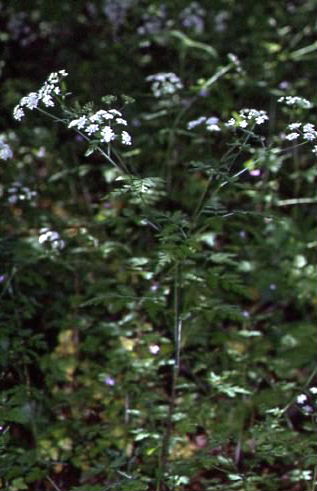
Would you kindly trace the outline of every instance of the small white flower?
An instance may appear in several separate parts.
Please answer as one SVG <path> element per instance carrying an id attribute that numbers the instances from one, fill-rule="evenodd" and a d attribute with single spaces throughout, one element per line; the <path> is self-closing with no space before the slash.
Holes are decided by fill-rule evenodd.
<path id="1" fill-rule="evenodd" d="M 215 117 L 209 117 L 206 121 L 206 129 L 209 131 L 220 131 L 221 129 L 218 124 L 219 120 L 219 118 Z"/>
<path id="2" fill-rule="evenodd" d="M 22 98 L 20 102 L 20 103 L 21 106 L 25 106 L 31 110 L 32 110 L 38 106 L 39 101 L 39 97 L 37 93 L 33 92 L 32 92 L 28 94 L 28 96 Z"/>
<path id="3" fill-rule="evenodd" d="M 68 75 L 65 70 L 61 70 L 58 72 L 54 72 L 49 75 L 47 79 L 42 86 L 37 92 L 32 92 L 27 95 L 21 99 L 20 104 L 15 107 L 13 113 L 13 117 L 18 120 L 21 120 L 25 115 L 22 107 L 26 107 L 31 110 L 36 109 L 41 101 L 46 107 L 51 107 L 55 106 L 55 104 L 52 95 L 57 95 L 61 93 L 61 90 L 59 86 L 60 79 Z"/>
<path id="4" fill-rule="evenodd" d="M 298 133 L 293 132 L 285 136 L 285 139 L 291 141 L 296 139 L 301 135 Z"/>
<path id="5" fill-rule="evenodd" d="M 303 133 L 304 131 L 303 137 L 305 140 L 312 141 L 316 139 L 317 137 L 317 133 L 313 124 L 309 123 L 308 123 L 303 126 Z"/>
<path id="6" fill-rule="evenodd" d="M 25 186 L 22 186 L 21 182 L 17 181 L 13 183 L 13 184 L 8 190 L 9 197 L 8 198 L 8 202 L 12 204 L 14 204 L 19 201 L 32 201 L 37 196 L 37 192 L 33 191 L 29 188 Z"/>
<path id="7" fill-rule="evenodd" d="M 61 77 L 67 77 L 68 75 L 68 71 L 67 73 L 65 69 L 61 69 L 63 70 L 59 70 L 59 72 L 58 72 Z"/>
<path id="8" fill-rule="evenodd" d="M 208 131 L 213 131 L 211 132 L 215 131 L 218 132 L 216 131 L 221 131 L 221 129 L 217 124 L 213 124 L 211 125 L 207 125 L 206 128 Z"/>
<path id="9" fill-rule="evenodd" d="M 261 115 L 257 117 L 256 116 L 255 120 L 257 124 L 263 124 L 267 118 L 265 116 Z"/>
<path id="10" fill-rule="evenodd" d="M 92 122 L 96 122 L 101 123 L 105 120 L 113 119 L 115 117 L 109 112 L 104 110 L 100 110 L 96 112 L 96 113 L 89 117 L 89 120 Z"/>
<path id="11" fill-rule="evenodd" d="M 207 118 L 205 116 L 201 116 L 195 120 L 189 121 L 187 125 L 187 129 L 190 130 L 204 123 L 205 123 L 207 131 L 220 131 L 220 127 L 217 123 L 219 122 L 219 118 L 215 117 L 211 117 Z"/>
<path id="12" fill-rule="evenodd" d="M 278 102 L 284 102 L 286 105 L 291 106 L 295 106 L 306 109 L 310 109 L 312 107 L 312 103 L 306 99 L 301 97 L 295 96 L 285 96 L 278 98 Z"/>
<path id="13" fill-rule="evenodd" d="M 206 125 L 217 125 L 219 121 L 219 118 L 217 117 L 211 116 L 213 117 L 209 117 L 206 121 Z"/>
<path id="14" fill-rule="evenodd" d="M 93 123 L 99 123 L 99 125 L 103 121 L 101 116 L 96 113 L 94 114 L 93 115 L 89 117 L 89 121 Z"/>
<path id="15" fill-rule="evenodd" d="M 122 115 L 123 114 L 119 111 L 115 109 L 110 109 L 112 110 L 107 111 L 113 115 L 121 117 Z"/>
<path id="16" fill-rule="evenodd" d="M 43 234 L 39 236 L 38 240 L 40 244 L 44 244 L 42 243 L 46 242 L 47 238 L 46 234 Z"/>
<path id="17" fill-rule="evenodd" d="M 290 130 L 294 130 L 297 129 L 301 127 L 301 123 L 299 122 L 294 122 L 296 123 L 292 123 L 288 125 L 288 127 Z"/>
<path id="18" fill-rule="evenodd" d="M 249 121 L 251 125 L 260 125 L 264 123 L 264 122 L 268 120 L 268 116 L 266 112 L 267 111 L 252 109 L 245 108 L 245 109 L 240 110 L 238 116 L 235 118 L 231 118 L 224 126 L 230 127 L 234 126 L 242 128 L 247 128 Z"/>
<path id="19" fill-rule="evenodd" d="M 25 114 L 21 106 L 17 105 L 14 109 L 13 111 L 13 115 L 14 119 L 18 120 L 19 122 L 25 115 Z"/>
<path id="20" fill-rule="evenodd" d="M 249 120 L 254 120 L 255 123 L 259 125 L 264 123 L 268 118 L 266 111 L 253 109 L 244 109 L 240 110 L 239 115 L 240 117 L 245 118 Z"/>
<path id="21" fill-rule="evenodd" d="M 98 130 L 99 132 L 99 125 L 97 124 L 91 124 L 87 126 L 84 131 L 89 135 L 90 135 L 97 132 Z"/>
<path id="22" fill-rule="evenodd" d="M 179 77 L 175 74 L 171 72 L 166 73 L 160 73 L 148 76 L 145 80 L 152 82 L 151 89 L 155 97 L 159 98 L 160 97 L 168 95 L 171 95 L 175 93 L 179 90 L 183 88 L 183 85 Z"/>
<path id="23" fill-rule="evenodd" d="M 77 119 L 72 120 L 69 124 L 68 127 L 68 128 L 77 127 L 79 130 L 84 128 L 87 123 L 87 119 L 86 116 L 82 116 Z"/>
<path id="24" fill-rule="evenodd" d="M 122 143 L 126 145 L 131 145 L 132 143 L 131 137 L 128 132 L 124 131 L 122 131 L 121 135 Z"/>
<path id="25" fill-rule="evenodd" d="M 51 84 L 57 84 L 59 80 L 58 77 L 58 73 L 56 72 L 52 72 L 48 77 L 47 82 Z"/>
<path id="26" fill-rule="evenodd" d="M 114 117 L 114 116 L 110 111 L 112 110 L 108 111 L 101 110 L 100 112 L 102 112 L 102 118 L 105 120 L 113 119 Z"/>
<path id="27" fill-rule="evenodd" d="M 50 230 L 47 228 L 41 228 L 40 231 L 40 235 L 38 239 L 39 243 L 41 244 L 48 240 L 49 240 L 50 234 Z"/>
<path id="28" fill-rule="evenodd" d="M 0 159 L 5 160 L 12 159 L 13 157 L 13 152 L 9 145 L 2 140 L 2 138 L 0 138 Z"/>
<path id="29" fill-rule="evenodd" d="M 126 126 L 127 126 L 127 121 L 124 119 L 119 117 L 117 118 L 116 119 L 116 123 L 119 124 Z"/>
<path id="30" fill-rule="evenodd" d="M 301 405 L 302 404 L 304 404 L 307 400 L 307 396 L 304 394 L 300 394 L 298 397 L 297 395 L 296 402 Z"/>
<path id="31" fill-rule="evenodd" d="M 242 128 L 246 128 L 248 126 L 248 122 L 246 120 L 242 120 L 238 123 L 238 127 L 239 126 Z"/>
<path id="32" fill-rule="evenodd" d="M 45 242 L 49 242 L 52 248 L 55 249 L 63 249 L 65 246 L 65 241 L 62 240 L 57 232 L 53 231 L 48 228 L 43 228 L 41 229 L 40 230 L 40 234 L 38 240 L 40 244 L 44 244 Z"/>
<path id="33" fill-rule="evenodd" d="M 231 118 L 224 124 L 228 127 L 235 126 L 236 122 L 234 118 Z"/>
<path id="34" fill-rule="evenodd" d="M 111 143 L 109 142 L 115 139 L 115 135 L 111 127 L 109 126 L 105 126 L 101 131 L 101 141 L 107 143 Z"/>
<path id="35" fill-rule="evenodd" d="M 317 132 L 315 131 L 313 132 L 306 132 L 303 134 L 303 138 L 308 141 L 312 141 L 316 139 L 317 137 Z"/>
<path id="36" fill-rule="evenodd" d="M 52 240 L 51 243 L 53 249 L 56 249 L 60 250 L 65 248 L 65 241 L 61 239 L 54 239 L 56 240 Z"/>
<path id="37" fill-rule="evenodd" d="M 43 94 L 42 101 L 46 107 L 53 107 L 55 104 L 50 94 L 45 94 L 44 96 Z"/>
<path id="38" fill-rule="evenodd" d="M 158 354 L 160 350 L 160 347 L 159 346 L 155 344 L 151 344 L 149 347 L 149 351 L 154 355 Z"/>
<path id="39" fill-rule="evenodd" d="M 203 116 L 200 117 L 194 120 L 188 122 L 187 127 L 188 130 L 190 130 L 206 122 L 207 118 Z"/>
<path id="40" fill-rule="evenodd" d="M 303 131 L 306 132 L 315 132 L 315 126 L 312 124 L 308 123 L 303 126 Z"/>
<path id="41" fill-rule="evenodd" d="M 313 148 L 312 153 L 317 154 L 317 146 L 316 144 Z"/>
<path id="42" fill-rule="evenodd" d="M 313 395 L 317 394 L 317 387 L 313 386 L 315 387 L 310 387 L 309 391 L 313 394 L 315 394 Z"/>

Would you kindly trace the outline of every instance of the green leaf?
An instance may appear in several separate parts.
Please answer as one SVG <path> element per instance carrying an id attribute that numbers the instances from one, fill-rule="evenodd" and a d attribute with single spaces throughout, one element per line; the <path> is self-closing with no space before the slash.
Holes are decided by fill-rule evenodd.
<path id="1" fill-rule="evenodd" d="M 182 46 L 186 49 L 196 49 L 202 51 L 206 53 L 213 58 L 215 58 L 218 56 L 216 50 L 211 46 L 205 43 L 195 41 L 185 34 L 184 33 L 177 30 L 173 30 L 169 32 L 170 36 L 175 38 L 181 41 Z"/>

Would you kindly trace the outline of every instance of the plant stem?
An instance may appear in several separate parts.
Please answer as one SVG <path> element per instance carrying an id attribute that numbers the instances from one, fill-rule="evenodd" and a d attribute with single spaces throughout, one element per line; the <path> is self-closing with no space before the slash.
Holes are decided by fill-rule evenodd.
<path id="1" fill-rule="evenodd" d="M 61 490 L 52 479 L 48 476 L 46 476 L 46 478 L 50 483 L 56 491 L 61 491 Z"/>
<path id="2" fill-rule="evenodd" d="M 314 472 L 313 476 L 312 483 L 311 491 L 316 491 L 317 487 L 317 463 L 314 468 Z"/>
<path id="3" fill-rule="evenodd" d="M 181 342 L 182 326 L 182 321 L 180 318 L 180 298 L 181 276 L 180 265 L 177 261 L 175 265 L 174 288 L 174 335 L 175 351 L 173 368 L 172 373 L 171 391 L 169 407 L 167 418 L 166 430 L 163 439 L 160 457 L 158 476 L 156 491 L 163 491 L 163 481 L 168 461 L 169 448 L 172 432 L 173 415 L 174 413 L 176 401 L 176 389 L 180 365 Z"/>
<path id="4" fill-rule="evenodd" d="M 216 174 L 211 171 L 207 184 L 202 194 L 194 211 L 191 221 L 191 229 L 193 229 L 197 220 L 200 216 L 202 212 L 204 204 L 208 195 L 210 191 L 213 179 Z M 231 177 L 233 178 L 224 181 L 214 190 L 213 195 L 217 194 L 220 189 L 230 183 L 248 170 L 246 166 Z M 252 132 L 245 130 L 246 136 L 241 146 L 245 146 L 252 135 Z M 225 155 L 221 160 L 221 162 L 228 158 L 234 151 L 234 148 L 231 148 Z M 236 160 L 239 154 L 239 152 L 234 155 L 231 163 L 231 167 Z"/>

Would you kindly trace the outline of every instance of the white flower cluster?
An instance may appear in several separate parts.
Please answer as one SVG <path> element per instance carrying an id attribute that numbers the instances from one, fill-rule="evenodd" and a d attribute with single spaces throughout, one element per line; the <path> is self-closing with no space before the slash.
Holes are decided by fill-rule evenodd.
<path id="1" fill-rule="evenodd" d="M 159 98 L 173 94 L 184 87 L 179 77 L 174 73 L 158 73 L 147 77 L 146 81 L 152 82 L 151 89 L 155 97 Z"/>
<path id="2" fill-rule="evenodd" d="M 65 246 L 65 241 L 61 239 L 59 234 L 55 231 L 53 231 L 48 228 L 41 228 L 40 230 L 40 234 L 38 240 L 40 244 L 49 243 L 53 249 L 58 250 L 62 250 Z"/>
<path id="3" fill-rule="evenodd" d="M 19 121 L 25 116 L 24 107 L 32 110 L 38 107 L 41 102 L 47 107 L 52 107 L 55 105 L 53 97 L 60 94 L 61 90 L 59 85 L 62 78 L 66 77 L 69 74 L 64 70 L 59 70 L 61 71 L 51 73 L 40 89 L 36 92 L 31 92 L 26 96 L 21 99 L 18 105 L 14 107 L 13 116 L 14 118 Z"/>
<path id="4" fill-rule="evenodd" d="M 137 29 L 138 34 L 142 36 L 150 35 L 154 35 L 160 33 L 166 28 L 168 23 L 167 18 L 167 10 L 165 5 L 162 4 L 158 7 L 151 5 L 147 12 L 142 15 L 142 20 L 143 24 Z"/>
<path id="5" fill-rule="evenodd" d="M 203 124 L 205 124 L 207 130 L 210 131 L 216 131 L 216 132 L 221 130 L 220 126 L 218 125 L 219 119 L 220 118 L 214 117 L 207 117 L 203 116 L 201 117 L 200 117 L 195 120 L 188 122 L 187 127 L 188 130 L 192 130 L 194 128 Z"/>
<path id="6" fill-rule="evenodd" d="M 317 139 L 317 132 L 314 125 L 310 123 L 304 124 L 298 122 L 292 123 L 287 126 L 288 130 L 290 130 L 290 133 L 287 133 L 284 138 L 289 141 L 295 140 L 301 137 L 306 141 L 311 142 Z M 316 153 L 317 145 L 313 146 L 313 153 Z"/>
<path id="7" fill-rule="evenodd" d="M 206 14 L 205 9 L 201 7 L 199 3 L 194 1 L 190 3 L 187 7 L 182 10 L 180 14 L 180 19 L 183 27 L 194 30 L 197 34 L 201 34 L 204 30 L 204 18 Z"/>
<path id="8" fill-rule="evenodd" d="M 214 17 L 215 27 L 215 31 L 221 33 L 227 30 L 229 19 L 230 21 L 230 14 L 228 11 L 222 10 L 221 9 Z"/>
<path id="9" fill-rule="evenodd" d="M 264 123 L 269 119 L 266 111 L 261 110 L 251 109 L 246 108 L 241 110 L 240 110 L 237 116 L 229 120 L 225 125 L 228 127 L 235 127 L 246 128 L 250 125 L 252 126 L 256 125 L 260 125 Z"/>
<path id="10" fill-rule="evenodd" d="M 132 4 L 132 0 L 105 0 L 103 10 L 110 23 L 112 24 L 115 30 L 123 24 L 126 18 L 128 10 Z"/>
<path id="11" fill-rule="evenodd" d="M 252 126 L 256 125 L 260 125 L 264 123 L 269 118 L 266 112 L 262 110 L 250 109 L 243 109 L 233 118 L 232 118 L 224 124 L 227 127 L 235 127 L 246 128 L 250 125 Z M 217 132 L 222 130 L 219 124 L 219 118 L 215 117 L 208 117 L 202 116 L 198 118 L 187 123 L 187 130 L 191 130 L 194 128 L 203 124 L 205 125 L 207 130 L 213 132 Z"/>
<path id="12" fill-rule="evenodd" d="M 311 414 L 315 412 L 316 410 L 316 401 L 314 401 L 314 397 L 315 399 L 317 395 L 317 387 L 314 386 L 309 388 L 309 395 L 303 393 L 297 396 L 296 401 L 296 402 L 301 408 L 303 412 L 307 414 Z"/>
<path id="13" fill-rule="evenodd" d="M 115 109 L 108 110 L 99 110 L 95 113 L 89 116 L 87 115 L 83 115 L 70 121 L 67 128 L 75 128 L 85 133 L 89 136 L 96 138 L 103 143 L 109 143 L 115 139 L 119 138 L 122 144 L 127 145 L 132 145 L 132 140 L 130 134 L 125 130 L 120 129 L 123 126 L 127 126 L 127 121 L 122 118 L 122 113 Z"/>
<path id="14" fill-rule="evenodd" d="M 7 160 L 13 158 L 13 152 L 10 146 L 4 141 L 3 137 L 0 136 L 0 159 L 5 160 Z"/>
<path id="15" fill-rule="evenodd" d="M 308 109 L 312 108 L 314 106 L 311 102 L 304 98 L 296 96 L 283 96 L 278 99 L 278 102 L 283 103 L 284 103 L 288 106 L 294 106 L 299 108 Z"/>
<path id="16" fill-rule="evenodd" d="M 23 186 L 21 182 L 15 181 L 8 189 L 8 195 L 9 193 L 8 202 L 11 204 L 15 204 L 20 201 L 32 201 L 32 204 L 34 204 L 33 200 L 37 197 L 37 192 L 33 191 L 29 188 L 25 186 Z"/>
<path id="17" fill-rule="evenodd" d="M 228 58 L 230 61 L 235 67 L 238 73 L 242 73 L 242 68 L 241 63 L 238 57 L 233 53 L 228 53 Z"/>

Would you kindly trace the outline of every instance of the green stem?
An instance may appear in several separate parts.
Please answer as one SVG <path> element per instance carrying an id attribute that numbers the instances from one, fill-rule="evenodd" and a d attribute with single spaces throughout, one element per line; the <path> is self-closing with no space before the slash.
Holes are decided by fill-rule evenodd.
<path id="1" fill-rule="evenodd" d="M 181 272 L 179 263 L 175 263 L 174 288 L 174 335 L 175 351 L 173 368 L 170 400 L 167 418 L 166 430 L 163 439 L 160 457 L 158 476 L 156 491 L 162 491 L 163 487 L 164 474 L 165 474 L 168 461 L 170 441 L 172 434 L 173 417 L 176 403 L 176 390 L 178 377 L 180 366 L 181 342 L 182 326 L 182 322 L 180 318 L 180 296 Z"/>
<path id="2" fill-rule="evenodd" d="M 55 490 L 58 491 L 62 491 L 56 484 L 49 476 L 46 476 L 46 478 L 50 483 Z"/>
<path id="3" fill-rule="evenodd" d="M 315 464 L 313 477 L 311 491 L 316 491 L 317 487 L 317 464 Z"/>
<path id="4" fill-rule="evenodd" d="M 193 228 L 197 219 L 198 219 L 202 212 L 204 203 L 209 193 L 214 175 L 213 172 L 211 172 L 205 189 L 202 194 L 194 211 L 191 222 L 192 224 L 191 228 Z M 248 168 L 244 168 L 235 174 L 234 174 L 230 180 L 223 181 L 215 190 L 213 194 L 215 195 L 220 189 L 247 171 L 248 171 Z M 246 137 L 241 146 L 246 145 L 249 139 L 252 135 L 252 132 L 247 131 Z M 235 148 L 231 148 L 225 155 L 221 160 L 222 161 L 227 158 L 234 152 Z M 233 161 L 231 163 L 231 167 L 239 154 L 238 152 L 234 157 Z"/>

